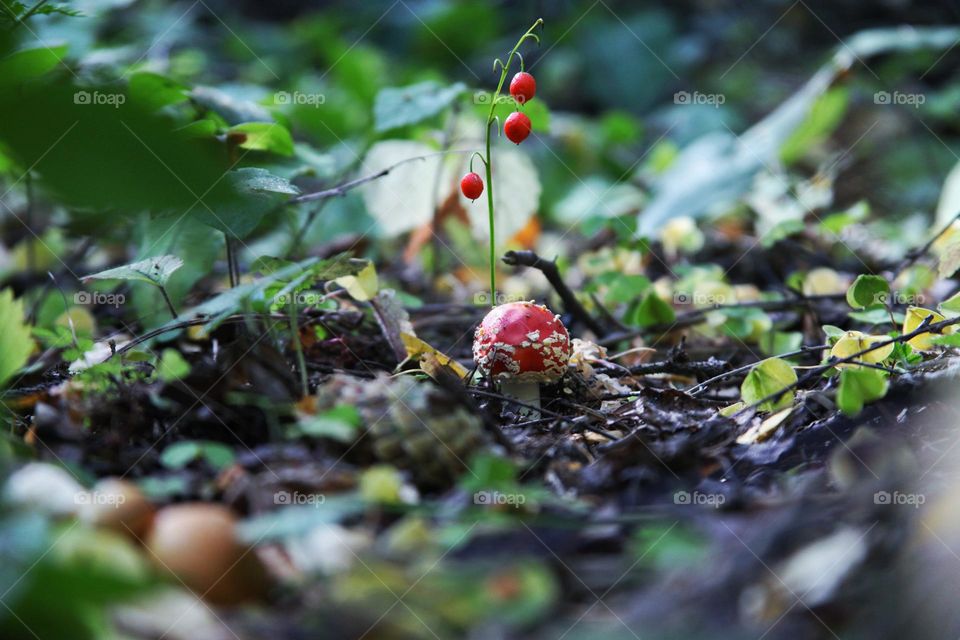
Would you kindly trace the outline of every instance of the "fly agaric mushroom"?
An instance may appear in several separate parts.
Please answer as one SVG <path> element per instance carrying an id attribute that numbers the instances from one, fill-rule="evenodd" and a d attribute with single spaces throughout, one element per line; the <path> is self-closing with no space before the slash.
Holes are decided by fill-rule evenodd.
<path id="1" fill-rule="evenodd" d="M 473 357 L 480 371 L 498 381 L 502 393 L 540 409 L 540 383 L 555 382 L 563 376 L 571 355 L 571 345 L 568 332 L 559 318 L 544 306 L 529 302 L 515 302 L 497 306 L 487 314 L 476 331 L 473 347 Z M 520 413 L 540 413 L 528 410 Z"/>

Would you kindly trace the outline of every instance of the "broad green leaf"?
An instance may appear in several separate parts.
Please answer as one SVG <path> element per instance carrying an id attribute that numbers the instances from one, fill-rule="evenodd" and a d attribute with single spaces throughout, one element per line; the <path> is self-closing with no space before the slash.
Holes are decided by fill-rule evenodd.
<path id="1" fill-rule="evenodd" d="M 889 283 L 881 276 L 860 274 L 846 292 L 847 303 L 854 309 L 861 309 L 878 304 L 884 304 L 890 291 Z"/>
<path id="2" fill-rule="evenodd" d="M 743 402 L 751 405 L 796 383 L 798 379 L 796 373 L 790 364 L 780 358 L 770 358 L 760 363 L 750 371 L 741 386 L 741 395 Z M 784 392 L 776 401 L 769 400 L 760 405 L 759 409 L 763 411 L 771 411 L 785 408 L 791 405 L 793 401 L 794 395 L 793 390 Z"/>
<path id="3" fill-rule="evenodd" d="M 157 374 L 160 380 L 167 382 L 178 380 L 186 377 L 190 372 L 191 368 L 189 364 L 177 350 L 172 348 L 168 349 L 164 349 L 161 355 L 160 360 L 157 366 Z"/>
<path id="4" fill-rule="evenodd" d="M 291 197 L 299 194 L 300 190 L 287 180 L 274 175 L 262 168 L 242 168 L 228 173 L 224 181 L 233 194 L 212 206 L 212 210 L 200 205 L 193 210 L 203 222 L 233 236 L 245 238 L 258 226 L 265 215 L 274 211 L 284 204 Z"/>
<path id="5" fill-rule="evenodd" d="M 179 257 L 171 255 L 163 255 L 89 275 L 83 277 L 82 281 L 95 280 L 107 280 L 111 279 L 146 282 L 157 286 L 164 287 L 173 273 L 183 266 L 183 262 Z"/>
<path id="6" fill-rule="evenodd" d="M 67 51 L 67 44 L 53 47 L 44 47 L 22 50 L 11 54 L 0 60 L 0 86 L 11 84 L 43 75 L 51 70 L 61 63 Z"/>
<path id="7" fill-rule="evenodd" d="M 855 416 L 861 411 L 865 403 L 871 402 L 884 397 L 888 388 L 887 374 L 883 371 L 869 368 L 861 368 L 851 369 L 843 369 L 840 375 L 840 382 L 836 397 L 838 406 L 842 413 L 848 416 Z"/>
<path id="8" fill-rule="evenodd" d="M 130 99 L 141 104 L 151 110 L 159 109 L 163 107 L 184 102 L 188 99 L 187 90 L 185 86 L 169 77 L 151 72 L 137 72 L 130 76 L 128 87 Z"/>
<path id="9" fill-rule="evenodd" d="M 404 87 L 391 87 L 380 90 L 375 99 L 374 110 L 375 130 L 379 133 L 420 122 L 441 112 L 463 93 L 465 85 L 459 82 L 452 85 L 442 85 L 433 81 L 427 81 Z"/>
<path id="10" fill-rule="evenodd" d="M 189 440 L 175 443 L 165 448 L 160 458 L 162 465 L 172 469 L 180 469 L 197 460 L 203 460 L 216 469 L 221 469 L 233 463 L 235 457 L 232 448 L 220 442 L 197 440 Z"/>
<path id="11" fill-rule="evenodd" d="M 616 218 L 636 213 L 643 207 L 647 199 L 639 188 L 628 182 L 613 183 L 597 176 L 589 176 L 575 183 L 565 197 L 554 205 L 554 213 L 559 221 L 570 224 L 592 217 L 607 218 Z"/>
<path id="12" fill-rule="evenodd" d="M 633 304 L 626 312 L 623 321 L 630 326 L 645 327 L 667 324 L 675 320 L 675 310 L 654 292 L 651 291 L 644 296 L 642 300 Z"/>
<path id="13" fill-rule="evenodd" d="M 292 156 L 294 152 L 294 143 L 289 131 L 282 125 L 270 122 L 249 122 L 233 126 L 227 131 L 228 139 L 237 140 L 237 145 L 245 149 L 267 151 L 285 156 Z"/>
<path id="14" fill-rule="evenodd" d="M 33 344 L 30 327 L 26 324 L 23 306 L 23 301 L 14 299 L 12 290 L 6 289 L 0 292 L 0 389 L 26 364 L 33 349 Z"/>

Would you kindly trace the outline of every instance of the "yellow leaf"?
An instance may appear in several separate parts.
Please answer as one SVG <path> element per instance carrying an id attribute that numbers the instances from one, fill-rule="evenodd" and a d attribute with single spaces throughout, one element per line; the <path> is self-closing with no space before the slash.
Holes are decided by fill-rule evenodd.
<path id="1" fill-rule="evenodd" d="M 377 294 L 379 287 L 378 278 L 375 267 L 372 262 L 365 267 L 355 276 L 345 276 L 334 280 L 335 283 L 343 287 L 355 300 L 363 302 L 371 299 Z"/>
<path id="2" fill-rule="evenodd" d="M 945 320 L 944 316 L 934 311 L 924 308 L 911 306 L 907 309 L 902 330 L 903 335 L 911 333 L 919 328 L 921 324 L 927 317 L 931 317 L 929 324 L 934 324 Z M 923 332 L 912 338 L 907 343 L 916 350 L 920 351 L 931 350 L 934 346 L 932 340 L 937 334 L 927 332 Z M 955 328 L 953 325 L 942 330 L 944 334 L 950 334 L 954 332 Z"/>
<path id="3" fill-rule="evenodd" d="M 830 355 L 839 359 L 847 358 L 876 344 L 890 339 L 885 336 L 868 335 L 858 331 L 848 331 L 838 339 L 831 350 Z M 872 364 L 878 364 L 890 356 L 894 348 L 894 344 L 892 343 L 864 354 L 854 361 Z M 859 365 L 852 363 L 837 364 L 837 368 L 850 367 L 858 367 Z"/>
<path id="4" fill-rule="evenodd" d="M 436 377 L 436 372 L 439 367 L 445 367 L 451 370 L 462 379 L 467 377 L 469 373 L 460 363 L 439 351 L 418 337 L 402 332 L 401 339 L 406 349 L 409 358 L 418 358 L 424 371 L 432 377 Z"/>

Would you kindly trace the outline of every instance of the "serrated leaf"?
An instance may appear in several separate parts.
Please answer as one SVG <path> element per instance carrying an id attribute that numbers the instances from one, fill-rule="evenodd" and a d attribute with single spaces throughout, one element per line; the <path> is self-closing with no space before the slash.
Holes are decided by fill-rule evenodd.
<path id="1" fill-rule="evenodd" d="M 23 301 L 14 299 L 12 290 L 6 289 L 0 292 L 0 389 L 26 364 L 33 349 L 30 326 L 26 324 L 23 308 Z"/>
<path id="2" fill-rule="evenodd" d="M 846 302 L 854 309 L 863 309 L 878 304 L 883 304 L 890 290 L 889 283 L 881 276 L 860 274 L 846 292 Z"/>
<path id="3" fill-rule="evenodd" d="M 114 279 L 118 280 L 147 282 L 156 286 L 164 287 L 173 273 L 183 266 L 183 262 L 179 257 L 171 255 L 163 255 L 89 275 L 83 277 L 82 281 L 95 280 L 105 280 Z"/>
<path id="4" fill-rule="evenodd" d="M 290 132 L 282 125 L 271 122 L 249 122 L 233 126 L 227 130 L 228 138 L 240 140 L 237 145 L 245 149 L 267 151 L 285 156 L 292 156 L 294 152 L 294 144 Z"/>
<path id="5" fill-rule="evenodd" d="M 842 413 L 848 416 L 854 416 L 860 413 L 865 403 L 871 402 L 884 397 L 888 388 L 887 374 L 881 370 L 865 368 L 845 369 L 841 372 L 839 387 L 837 393 L 837 404 Z"/>
<path id="6" fill-rule="evenodd" d="M 798 379 L 796 373 L 790 364 L 779 358 L 770 358 L 760 363 L 750 371 L 741 386 L 741 396 L 743 401 L 749 405 L 753 404 L 796 383 Z M 768 400 L 759 406 L 760 411 L 771 411 L 787 407 L 792 404 L 794 396 L 793 391 L 786 391 L 776 401 Z"/>
<path id="7" fill-rule="evenodd" d="M 462 94 L 466 87 L 462 82 L 447 86 L 430 80 L 404 87 L 391 87 L 380 90 L 375 98 L 374 109 L 375 130 L 379 133 L 420 122 L 441 112 Z"/>

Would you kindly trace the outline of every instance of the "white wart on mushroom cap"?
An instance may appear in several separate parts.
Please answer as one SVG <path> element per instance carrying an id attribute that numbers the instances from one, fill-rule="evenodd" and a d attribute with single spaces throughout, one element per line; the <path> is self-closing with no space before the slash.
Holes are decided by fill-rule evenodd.
<path id="1" fill-rule="evenodd" d="M 483 374 L 501 380 L 542 383 L 555 382 L 565 373 L 571 354 L 570 336 L 558 316 L 544 306 L 529 302 L 516 302 L 498 306 L 490 311 L 477 329 L 473 346 L 474 360 Z"/>

